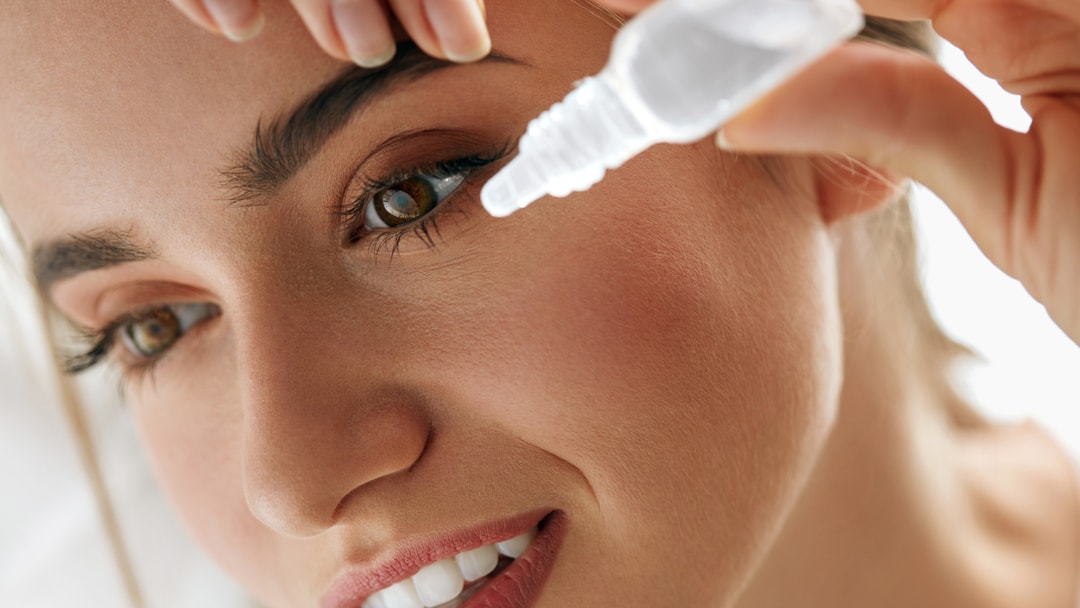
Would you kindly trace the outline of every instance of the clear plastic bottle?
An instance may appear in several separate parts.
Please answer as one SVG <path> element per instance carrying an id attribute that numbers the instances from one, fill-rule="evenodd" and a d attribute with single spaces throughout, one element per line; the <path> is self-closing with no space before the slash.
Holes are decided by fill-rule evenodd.
<path id="1" fill-rule="evenodd" d="M 545 195 L 561 196 L 587 189 L 602 179 L 607 170 L 617 167 L 655 143 L 687 143 L 703 138 L 757 99 L 844 40 L 858 33 L 864 22 L 855 0 L 662 0 L 631 20 L 616 36 L 609 64 L 596 76 L 585 79 L 565 99 L 531 122 L 519 145 L 519 154 L 486 184 L 480 195 L 484 206 L 493 216 L 505 216 Z"/>

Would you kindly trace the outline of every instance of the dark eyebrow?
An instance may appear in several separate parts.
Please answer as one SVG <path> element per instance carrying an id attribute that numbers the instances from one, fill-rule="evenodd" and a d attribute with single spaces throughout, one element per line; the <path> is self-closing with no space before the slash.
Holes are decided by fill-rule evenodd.
<path id="1" fill-rule="evenodd" d="M 78 234 L 46 242 L 35 247 L 32 253 L 32 267 L 38 288 L 44 294 L 48 294 L 51 288 L 56 282 L 78 274 L 121 264 L 146 260 L 157 257 L 152 247 L 137 244 L 128 232 L 103 230 L 89 233 Z"/>
<path id="2" fill-rule="evenodd" d="M 246 149 L 237 154 L 237 160 L 221 171 L 229 205 L 255 205 L 283 187 L 356 112 L 399 87 L 441 70 L 462 65 L 428 56 L 411 41 L 399 43 L 395 61 L 381 68 L 367 69 L 354 66 L 349 68 L 293 108 L 267 121 L 260 119 L 252 141 Z M 524 65 L 529 63 L 494 51 L 481 61 Z"/>

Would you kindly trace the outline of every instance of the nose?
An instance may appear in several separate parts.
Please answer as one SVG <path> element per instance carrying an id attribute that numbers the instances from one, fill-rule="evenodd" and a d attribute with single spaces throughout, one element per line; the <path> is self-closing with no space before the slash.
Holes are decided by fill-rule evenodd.
<path id="1" fill-rule="evenodd" d="M 322 304 L 319 298 L 283 298 L 280 291 L 274 298 L 262 298 L 251 314 L 233 320 L 243 417 L 243 460 L 244 490 L 250 512 L 268 527 L 290 537 L 311 537 L 334 525 L 346 502 L 363 500 L 364 490 L 373 482 L 409 469 L 419 458 L 428 439 L 429 425 L 416 393 L 392 381 L 392 369 L 377 362 L 392 357 L 392 352 L 369 346 L 377 342 L 363 320 L 326 310 L 341 307 Z"/>

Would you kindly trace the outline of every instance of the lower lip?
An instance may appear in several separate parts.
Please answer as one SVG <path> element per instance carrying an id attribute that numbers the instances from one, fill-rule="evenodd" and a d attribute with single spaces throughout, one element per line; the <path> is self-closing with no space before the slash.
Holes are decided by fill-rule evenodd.
<path id="1" fill-rule="evenodd" d="M 543 523 L 543 527 L 525 552 L 497 576 L 481 588 L 470 598 L 463 608 L 531 608 L 536 601 L 552 569 L 568 527 L 565 515 L 560 512 L 553 512 Z"/>

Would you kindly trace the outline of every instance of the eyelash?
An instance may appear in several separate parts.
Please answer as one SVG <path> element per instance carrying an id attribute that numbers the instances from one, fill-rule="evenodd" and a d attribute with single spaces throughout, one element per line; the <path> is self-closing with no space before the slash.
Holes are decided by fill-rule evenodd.
<path id="1" fill-rule="evenodd" d="M 78 374 L 89 370 L 98 365 L 108 357 L 118 340 L 119 332 L 131 323 L 145 320 L 155 312 L 171 306 L 178 306 L 179 304 L 144 307 L 124 314 L 110 322 L 101 330 L 80 329 L 83 341 L 93 341 L 92 345 L 83 352 L 64 356 L 61 363 L 63 371 L 70 375 Z M 145 357 L 132 354 L 133 362 L 124 365 L 123 372 L 125 379 L 135 381 L 152 374 L 155 366 L 173 350 L 171 346 L 158 355 Z M 212 316 L 199 322 L 196 326 L 221 314 L 216 307 L 212 307 L 215 312 Z M 192 327 L 184 330 L 177 338 L 178 340 L 196 327 Z"/>
<path id="2" fill-rule="evenodd" d="M 434 248 L 435 242 L 432 233 L 441 238 L 437 217 L 452 210 L 464 212 L 464 208 L 449 204 L 458 198 L 461 187 L 467 185 L 471 176 L 480 170 L 505 158 L 512 152 L 513 144 L 508 142 L 491 153 L 471 155 L 395 172 L 378 179 L 364 179 L 362 193 L 340 212 L 343 222 L 349 231 L 349 243 L 355 243 L 370 237 L 369 251 L 375 256 L 388 252 L 391 258 L 396 254 L 403 239 L 410 235 L 417 236 L 426 246 Z M 381 190 L 389 189 L 410 179 L 427 175 L 438 179 L 458 175 L 464 176 L 465 181 L 423 217 L 398 227 L 371 231 L 357 237 L 353 235 L 363 224 L 366 207 Z M 116 346 L 118 333 L 131 323 L 141 320 L 148 314 L 163 306 L 156 306 L 127 313 L 111 321 L 101 330 L 86 330 L 82 332 L 85 340 L 94 342 L 89 348 L 81 352 L 63 357 L 62 366 L 65 373 L 75 375 L 93 368 L 105 360 Z M 126 379 L 137 380 L 152 373 L 154 368 L 173 348 L 169 348 L 159 355 L 138 358 L 137 362 L 125 365 L 124 374 Z M 188 333 L 190 329 L 179 335 L 178 340 Z"/>
<path id="3" fill-rule="evenodd" d="M 348 231 L 348 241 L 353 244 L 370 237 L 368 248 L 373 257 L 389 254 L 391 261 L 404 239 L 411 236 L 418 237 L 428 248 L 434 248 L 436 244 L 433 235 L 441 238 L 439 227 L 439 216 L 452 211 L 466 213 L 468 208 L 456 204 L 462 187 L 467 186 L 473 174 L 509 156 L 513 149 L 513 144 L 508 142 L 492 152 L 471 155 L 397 171 L 378 179 L 364 178 L 361 194 L 341 211 L 342 221 Z M 394 228 L 370 230 L 358 237 L 353 234 L 363 226 L 365 211 L 377 193 L 391 188 L 413 178 L 424 176 L 440 179 L 460 175 L 466 180 L 434 208 L 421 218 Z"/>

